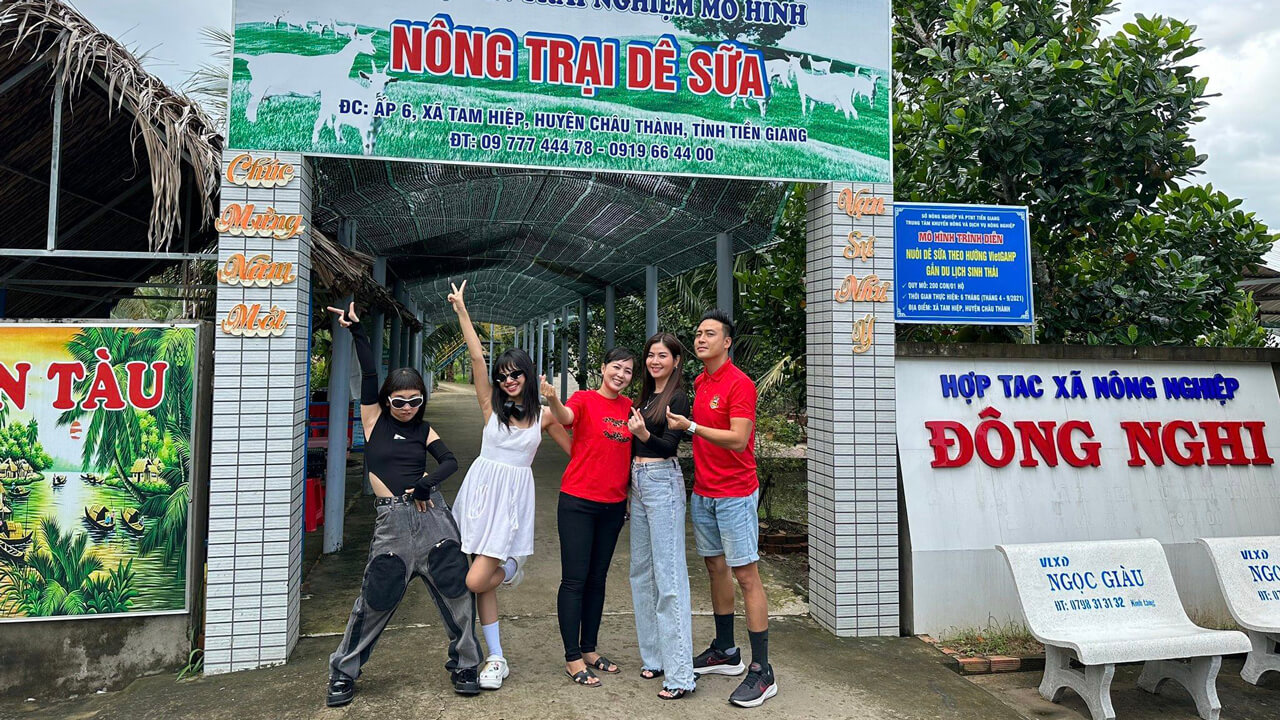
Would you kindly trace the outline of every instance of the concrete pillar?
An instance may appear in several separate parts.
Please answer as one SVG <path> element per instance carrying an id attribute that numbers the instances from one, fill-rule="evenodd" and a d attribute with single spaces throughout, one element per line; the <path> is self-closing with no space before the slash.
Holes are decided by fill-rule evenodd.
<path id="1" fill-rule="evenodd" d="M 400 357 L 398 363 L 398 367 L 405 367 L 409 366 L 409 359 L 411 355 L 411 345 L 413 332 L 409 323 L 403 323 L 402 328 L 400 350 Z M 409 312 L 413 313 L 411 307 Z"/>
<path id="2" fill-rule="evenodd" d="M 385 314 L 380 311 L 371 313 L 369 332 L 371 344 L 378 367 L 378 374 L 380 383 L 385 377 L 385 368 L 382 361 L 383 356 L 385 333 Z M 386 280 L 386 257 L 379 257 L 374 259 L 371 273 L 374 281 L 381 286 L 385 286 Z"/>
<path id="3" fill-rule="evenodd" d="M 894 318 L 892 302 L 837 302 L 836 294 L 847 277 L 874 275 L 891 284 L 894 276 L 892 184 L 856 185 L 835 183 L 818 186 L 807 195 L 806 331 L 807 335 L 809 557 L 811 616 L 824 627 L 840 636 L 869 635 L 894 636 L 900 634 L 899 573 L 899 539 L 895 418 Z M 853 230 L 876 238 L 873 258 L 847 260 L 843 251 Z M 884 198 L 884 214 L 852 217 L 852 194 Z"/>
<path id="4" fill-rule="evenodd" d="M 536 327 L 535 336 L 535 368 L 538 375 L 545 374 L 544 363 L 544 349 L 545 345 L 544 326 L 544 322 L 541 318 L 534 322 Z"/>
<path id="5" fill-rule="evenodd" d="M 588 353 L 588 308 L 586 299 L 584 297 L 579 299 L 578 308 L 579 325 L 578 332 L 578 368 L 577 383 L 580 389 L 587 387 L 587 375 L 589 366 Z"/>
<path id="6" fill-rule="evenodd" d="M 604 349 L 606 353 L 615 346 L 615 316 L 616 292 L 613 285 L 607 285 L 605 288 L 605 340 Z"/>
<path id="7" fill-rule="evenodd" d="M 560 394 L 562 399 L 567 399 L 568 395 L 568 368 L 569 364 L 568 357 L 569 340 L 566 336 L 561 343 L 559 359 L 559 368 L 561 379 L 561 390 Z M 562 330 L 567 331 L 569 319 L 569 305 L 562 306 L 561 324 Z"/>
<path id="8" fill-rule="evenodd" d="M 363 323 L 368 329 L 370 337 L 370 343 L 376 363 L 379 383 L 383 382 L 386 373 L 383 363 L 383 344 L 385 336 L 385 314 L 381 311 L 375 311 L 369 310 L 368 319 Z M 371 274 L 374 281 L 380 285 L 385 285 L 386 279 L 386 257 L 376 257 L 371 268 Z M 362 495 L 371 496 L 373 491 L 369 478 L 369 471 L 365 462 L 362 483 Z M 352 431 L 363 433 L 363 429 L 358 422 Z M 360 398 L 356 398 L 356 406 L 358 411 Z"/>
<path id="9" fill-rule="evenodd" d="M 207 542 L 208 564 L 206 576 L 192 575 L 191 583 L 204 586 L 205 673 L 210 675 L 283 663 L 296 643 L 299 633 L 307 415 L 312 271 L 310 233 L 302 233 L 289 240 L 222 234 L 218 241 L 219 268 L 235 254 L 267 254 L 277 263 L 292 263 L 296 277 L 291 281 L 266 288 L 218 283 L 216 305 L 219 322 L 241 304 L 283 311 L 287 324 L 280 335 L 252 336 L 227 333 L 215 321 L 210 453 L 209 514 L 218 520 L 198 542 Z M 269 205 L 282 215 L 301 215 L 303 226 L 311 227 L 313 173 L 310 163 L 297 153 L 252 153 L 255 158 L 274 158 L 295 168 L 294 178 L 283 187 L 252 189 L 227 182 L 225 168 L 242 151 L 231 149 L 224 151 L 220 199 L 223 209 L 232 203 Z"/>
<path id="10" fill-rule="evenodd" d="M 728 313 L 731 320 L 733 317 L 734 296 L 733 255 L 732 238 L 726 233 L 719 233 L 716 238 L 716 253 L 717 307 Z"/>
<path id="11" fill-rule="evenodd" d="M 495 329 L 493 323 L 489 323 L 488 353 L 488 362 L 492 363 L 494 355 L 494 337 Z"/>
<path id="12" fill-rule="evenodd" d="M 648 265 L 645 270 L 645 299 L 646 321 L 646 339 L 658 332 L 658 269 L 656 265 Z"/>
<path id="13" fill-rule="evenodd" d="M 330 365 L 328 434 L 326 457 L 325 516 L 322 551 L 326 553 L 338 552 L 342 548 L 345 507 L 345 481 L 348 444 L 347 429 L 350 422 L 350 378 L 354 360 L 352 339 L 349 331 L 341 327 L 336 316 L 330 315 L 332 344 Z M 353 248 L 356 228 L 354 219 L 342 219 L 339 230 L 339 243 L 346 248 Z M 353 298 L 345 296 L 339 306 L 347 307 Z"/>
<path id="14" fill-rule="evenodd" d="M 424 321 L 424 314 L 419 310 L 414 305 L 417 313 L 416 317 L 422 325 L 421 329 L 413 333 L 412 353 L 411 364 L 421 374 L 425 369 L 425 360 L 423 356 L 423 348 L 425 336 L 430 330 Z"/>
<path id="15" fill-rule="evenodd" d="M 388 371 L 401 367 L 400 362 L 401 349 L 403 340 L 403 325 L 401 315 L 397 312 L 392 314 L 389 331 L 389 340 Z M 402 284 L 397 279 L 392 287 L 392 295 L 398 301 L 402 299 Z"/>
<path id="16" fill-rule="evenodd" d="M 554 315 L 548 318 L 547 325 L 548 330 L 547 333 L 548 337 L 547 350 L 545 354 L 546 360 L 546 367 L 545 371 L 548 377 L 549 382 L 554 383 L 554 375 L 557 370 L 556 355 L 556 320 Z"/>

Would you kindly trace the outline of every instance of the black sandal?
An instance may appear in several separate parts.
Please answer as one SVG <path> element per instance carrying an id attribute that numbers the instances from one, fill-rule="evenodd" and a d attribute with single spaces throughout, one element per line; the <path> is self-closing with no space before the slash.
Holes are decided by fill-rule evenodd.
<path id="1" fill-rule="evenodd" d="M 654 670 L 647 668 L 641 668 L 640 673 L 642 679 L 650 680 L 664 677 L 665 673 L 664 670 Z"/>
<path id="2" fill-rule="evenodd" d="M 585 668 L 575 674 L 571 673 L 566 668 L 565 673 L 573 682 L 586 687 L 600 687 L 602 684 L 597 677 L 592 672 L 590 668 Z M 592 679 L 596 679 L 595 683 L 588 682 Z"/>
<path id="3" fill-rule="evenodd" d="M 665 700 L 676 700 L 684 698 L 685 696 L 694 692 L 694 690 L 681 688 L 675 689 L 664 688 L 658 693 L 658 698 Z"/>
<path id="4" fill-rule="evenodd" d="M 602 655 L 598 655 L 597 660 L 593 662 L 587 663 L 587 665 L 594 668 L 610 674 L 616 674 L 621 672 L 621 667 L 604 656 Z M 611 666 L 616 669 L 611 670 L 608 668 Z"/>

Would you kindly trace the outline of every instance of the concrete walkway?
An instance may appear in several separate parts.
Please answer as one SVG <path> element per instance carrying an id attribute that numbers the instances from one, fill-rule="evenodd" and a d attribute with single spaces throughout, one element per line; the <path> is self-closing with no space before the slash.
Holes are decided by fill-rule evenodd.
<path id="1" fill-rule="evenodd" d="M 655 697 L 661 682 L 641 680 L 627 573 L 629 557 L 626 531 L 620 541 L 610 575 L 600 649 L 623 668 L 622 675 L 602 675 L 603 688 L 577 687 L 565 677 L 554 602 L 559 580 L 559 549 L 555 519 L 558 484 L 567 456 L 547 438 L 533 466 L 537 486 L 536 551 L 521 587 L 500 594 L 504 647 L 513 670 L 502 690 L 473 698 L 455 697 L 443 667 L 446 641 L 438 615 L 422 583 L 413 584 L 363 672 L 353 704 L 341 709 L 324 708 L 327 657 L 337 643 L 361 583 L 373 518 L 371 503 L 356 499 L 346 520 L 344 550 L 320 559 L 305 577 L 301 638 L 287 665 L 175 683 L 172 674 L 140 679 L 124 690 L 56 704 L 34 703 L 0 708 L 0 717 L 161 719 L 178 718 L 484 718 L 666 718 L 742 712 L 725 702 L 741 678 L 717 676 L 701 679 L 697 693 L 679 702 L 662 702 Z M 1019 715 L 985 691 L 947 669 L 941 654 L 913 639 L 839 639 L 810 621 L 804 599 L 766 562 L 761 565 L 772 609 L 770 650 L 781 692 L 759 712 L 795 718 L 898 718 L 1015 719 Z M 432 399 L 427 416 L 464 466 L 444 487 L 445 497 L 452 498 L 480 445 L 480 413 L 470 386 L 444 386 Z M 690 534 L 688 541 L 696 652 L 705 647 L 713 633 L 708 582 Z M 358 457 L 350 475 L 349 490 L 358 493 Z M 746 628 L 739 609 L 738 641 L 746 645 Z M 308 536 L 309 550 L 320 538 Z"/>

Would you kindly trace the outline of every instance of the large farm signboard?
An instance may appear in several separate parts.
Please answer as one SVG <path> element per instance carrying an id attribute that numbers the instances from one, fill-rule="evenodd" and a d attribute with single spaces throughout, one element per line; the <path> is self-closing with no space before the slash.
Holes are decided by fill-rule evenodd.
<path id="1" fill-rule="evenodd" d="M 507 165 L 802 180 L 885 182 L 890 180 L 889 0 L 412 0 L 321 1 L 237 0 L 229 146 L 241 149 Z"/>
<path id="2" fill-rule="evenodd" d="M 185 611 L 188 567 L 189 452 L 193 413 L 195 326 L 158 326 L 1 324 L 0 329 L 0 621 Z"/>

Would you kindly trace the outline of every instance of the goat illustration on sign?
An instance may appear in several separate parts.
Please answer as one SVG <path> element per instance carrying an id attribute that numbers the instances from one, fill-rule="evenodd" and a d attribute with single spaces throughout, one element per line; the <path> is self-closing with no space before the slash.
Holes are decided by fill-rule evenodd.
<path id="1" fill-rule="evenodd" d="M 809 102 L 813 102 L 813 110 L 819 104 L 831 105 L 837 112 L 842 112 L 846 119 L 858 120 L 858 113 L 855 107 L 855 101 L 860 96 L 866 98 L 869 104 L 873 106 L 878 78 L 875 74 L 868 77 L 856 72 L 852 75 L 841 73 L 816 74 L 802 68 L 800 56 L 787 55 L 790 74 L 794 77 L 801 105 L 801 117 L 806 116 L 811 110 Z M 822 63 L 817 63 L 810 57 L 810 67 L 822 67 Z M 829 71 L 829 61 L 826 66 Z"/>
<path id="2" fill-rule="evenodd" d="M 269 97 L 282 96 L 321 96 L 321 106 L 325 108 L 325 98 L 329 97 L 336 110 L 339 95 L 352 83 L 364 97 L 366 88 L 350 80 L 350 71 L 358 56 L 377 54 L 373 43 L 374 33 L 362 34 L 353 26 L 344 27 L 331 24 L 336 34 L 351 38 L 340 51 L 331 54 L 304 56 L 287 53 L 267 53 L 259 55 L 236 54 L 247 64 L 251 80 L 248 87 L 249 98 L 245 108 L 246 119 L 251 123 L 257 123 L 260 105 Z M 368 129 L 360 131 L 367 154 L 372 148 L 371 132 L 373 125 L 369 117 Z M 315 137 L 325 125 L 333 126 L 337 135 L 337 120 L 317 119 Z M 367 122 L 359 118 L 343 118 L 347 124 L 360 128 L 357 123 Z M 383 88 L 389 80 L 384 72 Z M 369 79 L 370 75 L 361 72 L 362 77 Z"/>
<path id="3" fill-rule="evenodd" d="M 387 85 L 398 80 L 387 74 L 388 64 L 380 70 L 371 60 L 371 72 L 359 71 L 359 78 L 369 81 L 367 86 L 353 80 L 340 88 L 328 88 L 322 91 L 320 109 L 313 131 L 312 145 L 318 144 L 321 130 L 327 126 L 333 130 L 336 142 L 342 143 L 341 127 L 346 126 L 355 128 L 360 133 L 362 150 L 365 155 L 372 155 L 377 131 L 384 118 L 366 113 L 352 113 L 342 112 L 341 101 L 359 100 L 364 108 L 373 108 L 382 97 Z"/>

